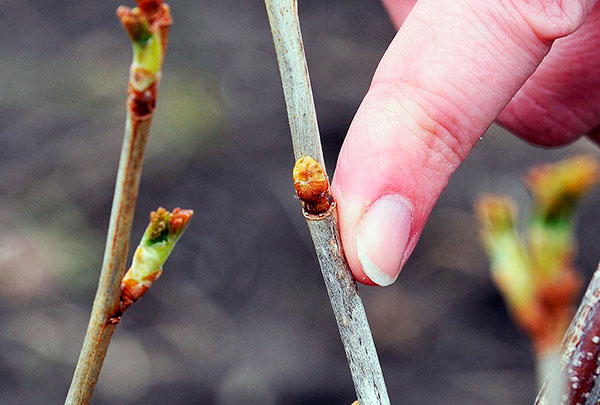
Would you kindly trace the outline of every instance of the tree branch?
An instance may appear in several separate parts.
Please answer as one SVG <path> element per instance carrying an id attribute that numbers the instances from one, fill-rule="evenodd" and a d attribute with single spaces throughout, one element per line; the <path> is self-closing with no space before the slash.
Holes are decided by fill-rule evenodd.
<path id="1" fill-rule="evenodd" d="M 265 0 L 279 67 L 286 104 L 295 157 L 297 161 L 294 171 L 295 187 L 303 203 L 304 212 L 315 248 L 348 361 L 359 402 L 363 405 L 390 403 L 383 375 L 363 305 L 358 292 L 358 287 L 350 271 L 342 249 L 335 205 L 330 194 L 325 168 L 314 103 L 299 23 L 296 0 Z"/>
<path id="2" fill-rule="evenodd" d="M 131 9 L 124 7 L 118 8 L 117 13 L 132 42 L 134 54 L 128 87 L 127 117 L 109 225 L 102 269 L 84 342 L 65 404 L 88 404 L 91 398 L 116 324 L 107 322 L 119 309 L 120 285 L 124 274 L 133 217 L 141 173 L 144 152 L 156 100 L 156 95 L 159 85 L 168 29 L 171 23 L 169 9 L 161 0 L 149 1 L 138 0 L 140 8 Z"/>

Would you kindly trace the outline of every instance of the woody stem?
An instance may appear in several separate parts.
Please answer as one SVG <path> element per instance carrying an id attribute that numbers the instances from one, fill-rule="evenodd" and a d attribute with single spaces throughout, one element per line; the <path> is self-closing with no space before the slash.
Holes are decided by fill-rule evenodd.
<path id="1" fill-rule="evenodd" d="M 127 105 L 127 114 L 124 135 L 116 181 L 102 268 L 86 334 L 65 404 L 88 404 L 93 394 L 110 341 L 116 325 L 107 321 L 118 311 L 121 280 L 124 274 L 133 217 L 139 186 L 144 152 L 150 128 L 157 87 L 160 76 L 164 46 L 160 47 L 160 54 L 156 55 L 156 46 L 150 49 L 153 53 L 144 62 L 155 62 L 152 58 L 160 57 L 156 71 L 146 69 L 150 75 L 145 77 L 154 89 L 151 93 L 142 92 L 146 102 L 153 107 L 146 114 L 140 115 L 135 101 L 136 95 L 131 93 Z M 132 17 L 122 13 L 124 9 L 119 9 L 119 16 L 128 33 L 131 34 L 131 25 L 127 27 L 124 17 Z M 134 56 L 129 85 L 129 89 L 133 88 L 134 65 L 138 62 Z M 135 56 L 139 58 L 142 50 L 137 42 L 133 42 Z M 137 21 L 142 28 L 144 21 Z M 162 1 L 155 1 L 161 6 Z M 146 40 L 145 36 L 137 39 Z"/>
<path id="2" fill-rule="evenodd" d="M 335 203 L 329 205 L 326 200 L 320 213 L 318 209 L 305 214 L 339 330 L 350 368 L 357 396 L 361 405 L 386 404 L 390 403 L 383 375 L 364 308 L 358 292 L 358 286 L 351 273 L 341 245 Z M 287 110 L 294 152 L 297 161 L 310 155 L 315 161 L 324 174 L 325 168 L 315 109 L 298 17 L 296 0 L 265 0 L 266 7 L 276 52 Z M 315 207 L 315 201 L 303 200 L 304 206 Z"/>

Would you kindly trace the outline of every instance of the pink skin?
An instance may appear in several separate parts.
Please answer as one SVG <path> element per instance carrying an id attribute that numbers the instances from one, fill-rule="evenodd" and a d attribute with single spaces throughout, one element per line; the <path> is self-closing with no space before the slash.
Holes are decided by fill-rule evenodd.
<path id="1" fill-rule="evenodd" d="M 351 269 L 358 281 L 375 285 L 362 266 L 375 267 L 379 273 L 375 278 L 385 285 L 393 281 L 413 250 L 432 208 L 451 175 L 466 157 L 480 136 L 495 121 L 532 143 L 554 147 L 570 142 L 600 126 L 600 9 L 595 0 L 459 0 L 447 1 L 425 0 L 383 0 L 396 26 L 401 26 L 379 65 L 369 89 L 352 123 L 340 154 L 333 182 L 333 191 L 338 207 L 343 244 Z M 385 205 L 390 213 L 390 223 L 381 222 L 381 235 L 377 231 L 377 223 L 360 226 L 363 218 L 383 218 L 382 213 L 366 216 L 368 208 Z M 362 234 L 386 242 L 382 248 L 362 239 L 362 254 L 358 250 L 359 229 L 368 229 Z M 393 204 L 375 204 L 384 195 L 386 201 L 405 201 L 407 208 L 394 211 Z M 390 235 L 390 228 L 402 229 Z"/>

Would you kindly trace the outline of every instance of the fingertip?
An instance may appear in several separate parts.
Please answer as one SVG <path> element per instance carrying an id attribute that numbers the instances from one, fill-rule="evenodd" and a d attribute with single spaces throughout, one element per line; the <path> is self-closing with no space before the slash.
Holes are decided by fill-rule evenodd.
<path id="1" fill-rule="evenodd" d="M 356 245 L 358 258 L 363 270 L 369 279 L 381 286 L 391 285 L 397 278 L 403 263 L 411 231 L 412 219 L 412 211 L 411 204 L 402 196 L 395 194 L 387 194 L 380 197 L 368 207 L 361 220 L 358 228 Z"/>
<path id="2" fill-rule="evenodd" d="M 383 0 L 384 7 L 385 7 L 395 27 L 398 28 L 400 27 L 410 12 L 412 8 L 416 2 L 416 0 Z"/>
<path id="3" fill-rule="evenodd" d="M 334 197 L 337 201 L 342 242 L 349 265 L 356 279 L 365 284 L 388 285 L 394 282 L 417 242 L 429 214 L 450 176 L 465 158 L 481 134 L 485 131 L 532 73 L 549 50 L 549 46 L 530 32 L 531 28 L 494 2 L 444 2 L 439 4 L 431 0 L 420 0 L 415 6 L 389 47 L 377 69 L 373 82 L 352 123 L 340 154 L 333 183 Z M 507 31 L 520 34 L 520 42 L 509 41 L 498 49 L 497 33 Z"/>
<path id="4" fill-rule="evenodd" d="M 412 205 L 403 197 L 396 194 L 384 194 L 369 205 L 357 204 L 353 205 L 342 198 L 338 204 L 338 214 L 341 219 L 340 223 L 341 235 L 345 253 L 351 270 L 356 280 L 366 285 L 388 286 L 395 282 L 409 253 L 409 244 L 412 228 L 412 220 L 413 214 Z"/>

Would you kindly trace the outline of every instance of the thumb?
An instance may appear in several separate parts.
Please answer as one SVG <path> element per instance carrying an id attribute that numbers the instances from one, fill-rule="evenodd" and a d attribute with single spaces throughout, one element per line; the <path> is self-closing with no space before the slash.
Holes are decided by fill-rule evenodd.
<path id="1" fill-rule="evenodd" d="M 536 68 L 550 49 L 553 39 L 572 33 L 582 25 L 594 2 L 577 0 L 505 1 L 457 0 L 453 1 L 419 0 L 391 44 L 378 67 L 371 85 L 352 123 L 338 160 L 332 188 L 338 207 L 342 240 L 351 271 L 359 282 L 384 286 L 393 283 L 414 248 L 428 216 L 450 176 L 465 158 L 474 144 Z"/>

